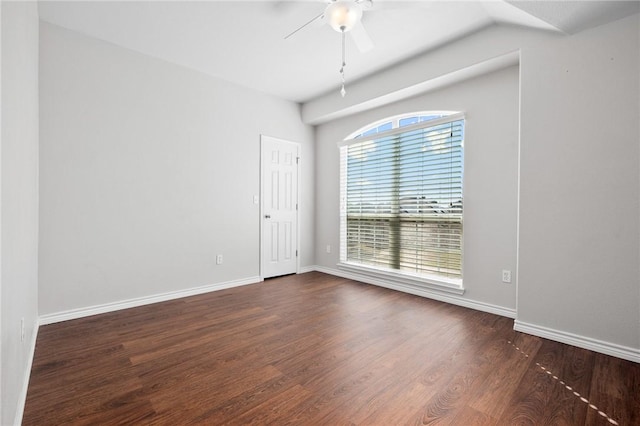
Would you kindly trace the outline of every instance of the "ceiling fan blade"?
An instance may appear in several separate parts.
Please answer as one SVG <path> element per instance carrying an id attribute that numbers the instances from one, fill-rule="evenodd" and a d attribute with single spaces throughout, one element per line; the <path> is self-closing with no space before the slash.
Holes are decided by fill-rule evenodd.
<path id="1" fill-rule="evenodd" d="M 364 53 L 367 52 L 373 48 L 373 43 L 367 32 L 364 27 L 360 20 L 352 29 L 350 33 L 354 42 L 359 50 Z"/>
<path id="2" fill-rule="evenodd" d="M 373 6 L 373 0 L 356 0 L 356 3 L 360 4 L 364 10 L 368 10 L 372 8 Z"/>
<path id="3" fill-rule="evenodd" d="M 324 11 L 318 15 L 301 26 L 295 30 L 284 37 L 284 39 L 287 39 L 317 20 L 322 20 L 324 16 Z"/>

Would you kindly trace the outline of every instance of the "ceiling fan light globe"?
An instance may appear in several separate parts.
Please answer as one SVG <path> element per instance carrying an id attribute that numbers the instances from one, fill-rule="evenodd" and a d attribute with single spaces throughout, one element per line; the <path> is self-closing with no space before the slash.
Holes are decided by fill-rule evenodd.
<path id="1" fill-rule="evenodd" d="M 332 28 L 338 32 L 348 32 L 359 22 L 362 16 L 362 8 L 359 4 L 352 0 L 337 0 L 330 4 L 325 11 L 325 17 Z"/>

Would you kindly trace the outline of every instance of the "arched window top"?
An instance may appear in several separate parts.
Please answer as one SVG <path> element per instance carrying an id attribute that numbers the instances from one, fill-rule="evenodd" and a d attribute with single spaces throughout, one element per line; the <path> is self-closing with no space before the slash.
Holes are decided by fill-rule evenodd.
<path id="1" fill-rule="evenodd" d="M 423 111 L 421 112 L 417 112 L 407 113 L 385 118 L 369 124 L 357 130 L 347 137 L 345 140 L 347 140 L 370 136 L 379 133 L 385 132 L 393 129 L 415 124 L 421 122 L 432 120 L 458 113 L 454 111 Z"/>

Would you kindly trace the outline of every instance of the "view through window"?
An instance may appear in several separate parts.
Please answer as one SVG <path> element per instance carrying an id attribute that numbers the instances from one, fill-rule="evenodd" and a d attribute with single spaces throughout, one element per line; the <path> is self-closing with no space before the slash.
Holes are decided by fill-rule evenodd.
<path id="1" fill-rule="evenodd" d="M 375 123 L 341 145 L 341 262 L 436 279 L 443 279 L 450 283 L 461 284 L 462 277 L 463 199 L 463 158 L 464 118 L 462 114 L 442 113 L 422 113 L 401 116 Z"/>

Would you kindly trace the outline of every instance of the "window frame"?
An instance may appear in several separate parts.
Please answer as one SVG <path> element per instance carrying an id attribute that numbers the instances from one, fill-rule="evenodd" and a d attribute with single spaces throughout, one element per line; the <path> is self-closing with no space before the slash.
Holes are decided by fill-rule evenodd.
<path id="1" fill-rule="evenodd" d="M 368 276 L 371 280 L 381 279 L 380 284 L 384 286 L 385 281 L 411 289 L 433 289 L 459 295 L 464 294 L 463 279 L 463 262 L 460 263 L 460 278 L 451 278 L 435 274 L 422 274 L 354 262 L 347 261 L 347 221 L 346 190 L 347 186 L 346 159 L 343 157 L 350 145 L 381 139 L 389 136 L 462 120 L 466 125 L 464 112 L 426 111 L 428 112 L 411 113 L 399 115 L 376 121 L 354 132 L 346 139 L 337 144 L 340 150 L 340 255 L 337 267 L 342 270 Z M 400 127 L 400 120 L 408 118 L 441 114 L 441 117 Z M 393 126 L 390 130 L 365 136 L 362 134 L 392 121 Z M 463 251 L 464 228 L 463 226 L 460 241 L 461 256 Z M 464 223 L 464 210 L 463 208 L 461 222 Z M 464 147 L 464 135 L 461 146 Z"/>
<path id="2" fill-rule="evenodd" d="M 353 132 L 342 141 L 338 143 L 338 147 L 346 143 L 361 141 L 373 135 L 361 136 L 365 133 L 371 130 L 376 129 L 388 123 L 392 124 L 391 130 L 396 130 L 399 128 L 407 128 L 410 126 L 400 126 L 400 122 L 405 119 L 416 118 L 420 119 L 417 124 L 425 123 L 426 121 L 430 122 L 455 115 L 464 113 L 454 111 L 420 111 L 418 112 L 404 113 L 375 121 L 364 126 Z M 430 116 L 438 116 L 440 117 L 429 120 L 420 120 L 423 117 L 427 117 Z M 376 137 L 383 133 L 375 133 Z"/>

